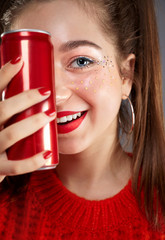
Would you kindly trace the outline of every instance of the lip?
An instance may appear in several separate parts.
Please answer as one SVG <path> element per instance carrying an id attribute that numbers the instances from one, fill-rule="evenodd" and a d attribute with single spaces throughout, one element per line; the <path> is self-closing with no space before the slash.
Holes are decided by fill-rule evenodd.
<path id="1" fill-rule="evenodd" d="M 85 111 L 81 117 L 77 118 L 77 119 L 72 121 L 65 124 L 59 125 L 61 124 L 57 124 L 58 134 L 66 134 L 73 131 L 79 127 L 83 121 L 87 114 L 87 111 Z M 60 115 L 60 117 L 61 117 L 71 115 L 77 113 L 81 112 L 80 111 L 78 112 L 74 112 L 69 111 L 65 112 L 60 112 L 59 115 L 57 114 L 58 119 Z M 67 112 L 67 115 L 66 114 Z"/>

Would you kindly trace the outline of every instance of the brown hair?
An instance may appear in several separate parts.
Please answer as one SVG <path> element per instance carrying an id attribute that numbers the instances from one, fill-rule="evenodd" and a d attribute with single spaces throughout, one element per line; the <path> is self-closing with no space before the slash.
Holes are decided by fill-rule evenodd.
<path id="1" fill-rule="evenodd" d="M 85 1 L 73 0 L 83 6 L 86 10 L 95 11 L 100 25 L 104 32 L 110 39 L 114 41 L 117 50 L 121 59 L 133 52 L 136 56 L 135 71 L 131 96 L 136 118 L 136 121 L 133 134 L 133 169 L 132 182 L 133 190 L 138 201 L 140 207 L 144 206 L 145 213 L 148 220 L 157 228 L 160 224 L 159 211 L 161 207 L 162 216 L 165 217 L 165 140 L 163 114 L 162 97 L 162 92 L 161 69 L 157 29 L 153 0 L 91 0 Z M 26 5 L 32 2 L 42 2 L 37 0 L 16 0 L 8 4 L 9 9 L 5 14 L 3 18 L 3 25 L 1 25 L 1 29 L 5 30 L 9 29 L 14 19 Z M 121 105 L 120 116 L 124 125 L 127 125 L 128 117 L 123 110 Z M 10 1 L 4 1 L 5 4 Z M 48 1 L 42 0 L 43 3 Z"/>

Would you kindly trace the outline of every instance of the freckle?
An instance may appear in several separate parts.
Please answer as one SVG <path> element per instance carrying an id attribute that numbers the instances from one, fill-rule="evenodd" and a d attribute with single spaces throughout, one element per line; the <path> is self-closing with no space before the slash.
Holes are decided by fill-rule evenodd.
<path id="1" fill-rule="evenodd" d="M 105 68 L 105 66 L 102 67 Z"/>
<path id="2" fill-rule="evenodd" d="M 83 81 L 81 81 L 81 84 L 83 84 Z"/>

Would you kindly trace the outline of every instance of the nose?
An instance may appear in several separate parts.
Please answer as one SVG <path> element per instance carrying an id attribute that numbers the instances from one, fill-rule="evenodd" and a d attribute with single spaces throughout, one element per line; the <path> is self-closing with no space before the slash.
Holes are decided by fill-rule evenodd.
<path id="1" fill-rule="evenodd" d="M 67 77 L 65 73 L 64 72 L 63 70 L 58 67 L 56 67 L 55 70 L 55 79 L 56 95 L 56 105 L 59 105 L 64 103 L 65 102 L 71 97 L 72 93 L 71 88 L 70 90 L 68 86 L 67 85 Z"/>
<path id="2" fill-rule="evenodd" d="M 71 95 L 71 91 L 67 88 L 64 86 L 60 86 L 56 87 L 56 105 L 59 105 L 65 102 L 69 99 Z"/>

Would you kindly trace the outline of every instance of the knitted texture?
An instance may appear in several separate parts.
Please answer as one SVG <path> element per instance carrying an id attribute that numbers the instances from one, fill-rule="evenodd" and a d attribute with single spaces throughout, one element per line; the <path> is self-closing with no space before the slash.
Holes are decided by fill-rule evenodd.
<path id="1" fill-rule="evenodd" d="M 132 193 L 131 184 L 131 179 L 128 183 L 120 192 L 113 197 L 103 200 L 95 201 L 87 200 L 77 196 L 64 187 L 52 169 L 48 171 L 37 171 L 32 174 L 27 191 L 12 199 L 7 193 L 1 196 L 0 209 L 0 240 L 150 240 L 165 239 L 165 234 L 151 230 L 147 221 L 139 210 L 136 200 Z"/>

